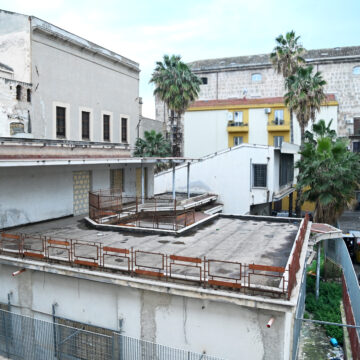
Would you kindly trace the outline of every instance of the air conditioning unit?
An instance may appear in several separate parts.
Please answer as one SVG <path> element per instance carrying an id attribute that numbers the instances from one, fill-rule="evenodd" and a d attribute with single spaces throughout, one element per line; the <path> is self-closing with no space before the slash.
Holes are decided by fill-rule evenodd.
<path id="1" fill-rule="evenodd" d="M 271 112 L 271 108 L 265 108 L 265 114 L 270 114 Z"/>
<path id="2" fill-rule="evenodd" d="M 233 112 L 228 112 L 227 116 L 227 120 L 230 121 L 234 120 L 233 119 Z"/>
<path id="3" fill-rule="evenodd" d="M 346 119 L 346 124 L 350 124 L 349 125 L 354 123 L 354 121 L 351 117 L 350 119 Z"/>

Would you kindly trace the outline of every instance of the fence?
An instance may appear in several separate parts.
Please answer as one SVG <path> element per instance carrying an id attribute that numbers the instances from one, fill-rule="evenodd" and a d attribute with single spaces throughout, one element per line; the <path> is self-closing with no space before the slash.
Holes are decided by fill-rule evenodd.
<path id="1" fill-rule="evenodd" d="M 22 360 L 49 360 L 53 359 L 76 360 L 166 360 L 222 360 L 217 357 L 169 347 L 125 336 L 115 331 L 99 328 L 104 333 L 87 331 L 79 327 L 72 327 L 61 324 L 56 319 L 53 323 L 20 315 L 0 309 L 0 354 L 11 359 Z"/>
<path id="2" fill-rule="evenodd" d="M 326 245 L 326 256 L 333 260 L 342 267 L 343 273 L 343 299 L 346 316 L 348 324 L 354 324 L 360 326 L 360 289 L 358 280 L 347 248 L 343 239 L 336 239 L 332 240 L 327 240 Z M 354 359 L 360 359 L 360 329 L 348 329 L 353 353 Z"/>
<path id="3" fill-rule="evenodd" d="M 158 228 L 176 230 L 189 226 L 195 222 L 195 211 L 194 207 L 188 206 L 189 202 L 196 202 L 212 195 L 206 194 L 199 195 L 189 199 L 185 199 L 181 201 L 167 197 L 163 197 L 145 198 L 137 196 L 123 196 L 120 189 L 105 189 L 107 190 L 89 191 L 89 217 L 96 222 L 114 225 L 143 227 L 148 228 Z"/>
<path id="4" fill-rule="evenodd" d="M 300 297 L 299 295 L 296 311 L 296 315 L 294 320 L 293 335 L 292 360 L 296 360 L 297 359 L 299 344 L 300 334 L 302 325 L 302 321 L 301 318 L 303 318 L 305 308 L 306 288 L 306 279 L 307 269 L 305 265 L 304 268 L 301 282 L 300 293 Z"/>
<path id="5" fill-rule="evenodd" d="M 128 275 L 155 278 L 162 281 L 169 281 L 200 286 L 224 289 L 252 294 L 261 294 L 289 298 L 296 283 L 296 273 L 299 267 L 299 258 L 306 231 L 307 220 L 303 220 L 290 256 L 291 260 L 289 267 L 272 266 L 259 264 L 249 264 L 218 259 L 183 256 L 146 251 L 132 248 L 128 249 L 105 245 L 99 242 L 91 242 L 72 239 L 55 239 L 51 237 L 6 233 L 0 233 L 0 252 L 14 256 L 51 262 L 58 262 L 105 271 L 119 272 Z M 294 264 L 298 265 L 297 269 Z"/>

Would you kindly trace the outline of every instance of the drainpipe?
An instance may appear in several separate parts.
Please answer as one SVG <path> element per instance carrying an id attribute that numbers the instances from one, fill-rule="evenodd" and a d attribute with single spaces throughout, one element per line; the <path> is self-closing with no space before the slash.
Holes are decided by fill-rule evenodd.
<path id="1" fill-rule="evenodd" d="M 190 196 L 190 180 L 189 182 L 190 178 L 190 162 L 188 162 L 187 165 L 187 197 L 189 200 Z"/>
<path id="2" fill-rule="evenodd" d="M 173 163 L 173 167 L 172 182 L 172 197 L 175 202 L 176 199 L 175 184 L 175 163 Z"/>
<path id="3" fill-rule="evenodd" d="M 57 341 L 56 324 L 56 307 L 59 305 L 56 302 L 52 304 L 52 310 L 53 328 L 53 333 L 54 351 L 54 357 L 57 358 Z"/>
<path id="4" fill-rule="evenodd" d="M 320 258 L 321 248 L 320 243 L 318 243 L 317 254 L 317 259 L 316 276 L 316 300 L 318 300 L 319 296 L 319 291 L 320 273 Z"/>

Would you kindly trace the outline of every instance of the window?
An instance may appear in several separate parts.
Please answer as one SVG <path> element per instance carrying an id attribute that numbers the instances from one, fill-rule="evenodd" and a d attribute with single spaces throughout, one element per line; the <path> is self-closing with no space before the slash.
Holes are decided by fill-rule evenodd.
<path id="1" fill-rule="evenodd" d="M 261 82 L 262 78 L 262 75 L 259 73 L 255 73 L 251 75 L 252 82 Z"/>
<path id="2" fill-rule="evenodd" d="M 283 125 L 284 123 L 284 110 L 275 110 L 274 115 L 274 124 L 277 125 Z"/>
<path id="3" fill-rule="evenodd" d="M 253 187 L 266 187 L 267 185 L 267 165 L 265 164 L 253 164 Z"/>
<path id="4" fill-rule="evenodd" d="M 353 69 L 353 74 L 356 75 L 360 75 L 360 66 L 355 66 Z"/>
<path id="5" fill-rule="evenodd" d="M 30 104 L 31 100 L 31 89 L 27 89 L 27 102 L 29 102 Z"/>
<path id="6" fill-rule="evenodd" d="M 21 100 L 21 97 L 22 89 L 20 85 L 17 85 L 16 88 L 16 100 Z"/>
<path id="7" fill-rule="evenodd" d="M 243 143 L 243 137 L 241 136 L 236 136 L 233 138 L 234 146 L 235 146 L 239 145 Z"/>
<path id="8" fill-rule="evenodd" d="M 206 77 L 201 77 L 201 81 L 203 85 L 207 85 L 208 83 L 208 78 Z"/>
<path id="9" fill-rule="evenodd" d="M 128 142 L 127 130 L 128 126 L 127 124 L 128 120 L 127 118 L 121 118 L 121 142 L 126 143 Z"/>
<path id="10" fill-rule="evenodd" d="M 56 109 L 56 137 L 59 138 L 65 138 L 66 136 L 66 112 L 66 108 L 57 106 Z"/>
<path id="11" fill-rule="evenodd" d="M 277 147 L 281 147 L 282 143 L 284 140 L 284 136 L 274 136 L 274 146 Z"/>
<path id="12" fill-rule="evenodd" d="M 85 140 L 89 140 L 90 138 L 90 112 L 82 111 L 82 139 Z"/>
<path id="13" fill-rule="evenodd" d="M 234 126 L 237 126 L 242 125 L 243 121 L 243 112 L 241 111 L 238 111 L 234 112 Z"/>
<path id="14" fill-rule="evenodd" d="M 103 140 L 106 141 L 110 141 L 110 115 L 103 115 Z"/>
<path id="15" fill-rule="evenodd" d="M 279 185 L 281 186 L 286 185 L 293 182 L 294 174 L 294 156 L 291 154 L 281 154 L 280 157 L 280 164 Z"/>

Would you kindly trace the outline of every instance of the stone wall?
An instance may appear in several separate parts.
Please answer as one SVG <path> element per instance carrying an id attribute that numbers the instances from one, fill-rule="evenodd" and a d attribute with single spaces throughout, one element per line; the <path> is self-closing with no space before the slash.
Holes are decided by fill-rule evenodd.
<path id="1" fill-rule="evenodd" d="M 195 71 L 198 76 L 207 78 L 207 85 L 201 85 L 199 100 L 207 100 L 237 98 L 263 98 L 283 96 L 285 92 L 283 76 L 277 74 L 271 67 L 262 65 L 257 68 L 254 66 L 242 69 L 237 69 L 225 68 L 220 69 Z M 354 75 L 352 70 L 356 66 L 360 66 L 360 61 L 357 57 L 353 59 L 348 59 L 329 61 L 324 61 L 314 65 L 315 70 L 321 71 L 323 77 L 326 81 L 325 92 L 330 94 L 334 94 L 339 104 L 338 113 L 338 135 L 347 136 L 353 134 L 353 124 L 348 122 L 355 117 L 360 117 L 360 75 Z M 156 119 L 164 121 L 164 104 L 156 98 Z M 252 74 L 261 74 L 261 81 L 256 82 L 252 81 Z"/>

